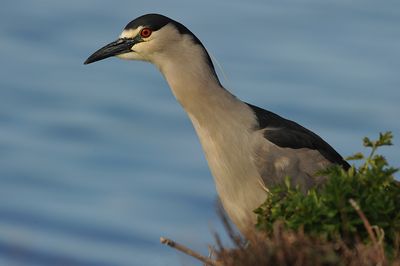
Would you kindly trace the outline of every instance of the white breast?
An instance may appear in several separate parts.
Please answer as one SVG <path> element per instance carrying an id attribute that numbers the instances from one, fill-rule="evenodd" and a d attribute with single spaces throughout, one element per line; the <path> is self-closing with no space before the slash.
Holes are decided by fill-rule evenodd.
<path id="1" fill-rule="evenodd" d="M 193 115 L 189 115 L 198 135 L 205 153 L 210 169 L 214 177 L 218 194 L 225 210 L 233 221 L 240 229 L 244 229 L 250 222 L 254 223 L 255 217 L 253 210 L 259 206 L 266 198 L 266 193 L 261 184 L 262 180 L 254 162 L 257 142 L 263 138 L 261 134 L 253 130 L 256 121 L 254 116 L 244 103 L 239 102 L 236 107 L 234 106 L 220 108 L 217 113 L 209 113 L 207 117 L 207 123 L 203 123 Z"/>

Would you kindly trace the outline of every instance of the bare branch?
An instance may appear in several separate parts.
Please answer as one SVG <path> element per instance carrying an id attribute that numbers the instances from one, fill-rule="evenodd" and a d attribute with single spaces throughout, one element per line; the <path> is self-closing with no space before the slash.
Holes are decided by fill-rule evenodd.
<path id="1" fill-rule="evenodd" d="M 358 204 L 352 199 L 349 199 L 349 201 L 352 206 L 356 211 L 363 222 L 366 229 L 371 239 L 374 244 L 377 244 L 378 242 L 371 226 L 368 220 L 365 215 L 362 211 Z"/>
<path id="2" fill-rule="evenodd" d="M 194 251 L 174 241 L 167 238 L 161 237 L 160 240 L 161 243 L 169 246 L 186 254 L 199 260 L 205 264 L 205 265 L 214 266 L 218 266 L 217 262 L 214 261 L 209 258 L 206 257 L 201 255 Z"/>
<path id="3" fill-rule="evenodd" d="M 364 213 L 354 199 L 349 199 L 349 201 L 352 206 L 356 211 L 363 222 L 366 229 L 372 241 L 374 246 L 379 250 L 379 255 L 383 262 L 384 260 L 385 262 L 385 255 L 384 251 L 383 244 L 384 231 L 381 229 L 375 226 L 371 226 L 371 225 L 368 220 Z M 379 239 L 376 238 L 378 237 Z"/>

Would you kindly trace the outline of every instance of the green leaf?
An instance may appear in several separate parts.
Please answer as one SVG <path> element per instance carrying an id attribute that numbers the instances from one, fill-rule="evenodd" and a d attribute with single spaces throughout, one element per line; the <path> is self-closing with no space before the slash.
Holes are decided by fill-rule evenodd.
<path id="1" fill-rule="evenodd" d="M 375 145 L 375 143 L 371 141 L 368 137 L 364 137 L 363 141 L 363 145 L 366 147 L 374 147 Z"/>
<path id="2" fill-rule="evenodd" d="M 376 143 L 377 146 L 392 145 L 392 140 L 393 136 L 392 132 L 388 131 L 389 132 L 380 133 L 379 138 L 379 139 Z"/>
<path id="3" fill-rule="evenodd" d="M 346 160 L 359 160 L 364 159 L 364 155 L 360 152 L 359 152 L 357 153 L 356 153 L 348 157 L 346 157 Z"/>

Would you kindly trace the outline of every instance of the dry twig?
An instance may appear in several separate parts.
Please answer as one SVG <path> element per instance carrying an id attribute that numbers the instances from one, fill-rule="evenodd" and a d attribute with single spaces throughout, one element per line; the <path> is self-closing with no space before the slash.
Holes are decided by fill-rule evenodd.
<path id="1" fill-rule="evenodd" d="M 214 266 L 218 266 L 217 262 L 214 261 L 209 258 L 206 257 L 201 255 L 198 253 L 174 241 L 167 238 L 161 237 L 160 240 L 161 243 L 167 245 L 184 253 L 199 260 L 205 264 L 205 265 Z"/>
<path id="2" fill-rule="evenodd" d="M 382 229 L 378 228 L 375 226 L 371 226 L 371 225 L 368 220 L 364 213 L 361 209 L 359 205 L 353 199 L 349 199 L 349 201 L 352 206 L 356 211 L 359 216 L 363 222 L 366 229 L 372 241 L 374 246 L 379 250 L 379 254 L 381 261 L 385 261 L 385 254 L 384 249 L 382 243 L 383 243 L 383 239 L 384 233 Z M 376 238 L 378 237 L 379 239 Z"/>

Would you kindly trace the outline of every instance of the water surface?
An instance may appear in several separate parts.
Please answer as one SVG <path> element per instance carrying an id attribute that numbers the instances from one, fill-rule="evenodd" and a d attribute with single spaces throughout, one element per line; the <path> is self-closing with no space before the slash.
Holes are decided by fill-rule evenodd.
<path id="1" fill-rule="evenodd" d="M 400 88 L 400 1 L 254 1 L 251 5 L 240 0 L 223 3 L 212 1 L 121 1 L 115 2 L 83 1 L 16 1 L 4 0 L 0 13 L 0 265 L 181 265 L 195 262 L 159 244 L 159 236 L 171 237 L 198 250 L 206 251 L 207 244 L 213 242 L 211 231 L 220 229 L 214 206 L 216 194 L 211 176 L 197 139 L 188 119 L 173 97 L 161 75 L 149 64 L 111 59 L 84 67 L 82 62 L 96 49 L 113 40 L 130 20 L 145 13 L 158 12 L 180 20 L 197 35 L 223 68 L 226 78 L 221 78 L 223 84 L 240 98 L 299 122 L 322 136 L 342 154 L 347 155 L 360 150 L 362 136 L 376 137 L 379 131 L 391 130 L 395 133 L 395 145 L 400 137 L 399 113 Z M 400 166 L 400 152 L 397 145 L 382 150 L 393 165 Z"/>

